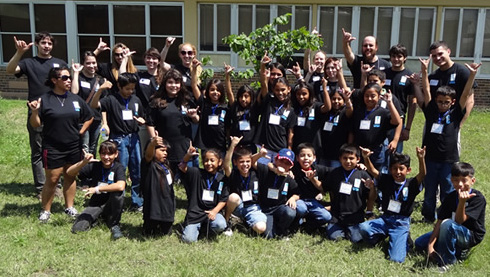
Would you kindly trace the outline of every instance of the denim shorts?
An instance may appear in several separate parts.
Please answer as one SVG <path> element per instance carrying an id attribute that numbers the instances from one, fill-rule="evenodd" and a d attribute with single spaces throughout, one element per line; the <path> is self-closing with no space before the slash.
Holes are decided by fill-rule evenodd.
<path id="1" fill-rule="evenodd" d="M 244 219 L 249 227 L 252 227 L 259 222 L 263 222 L 265 223 L 267 219 L 266 215 L 262 212 L 260 206 L 257 204 L 251 204 L 244 206 L 243 202 L 234 210 L 233 214 L 240 217 L 240 218 Z"/>

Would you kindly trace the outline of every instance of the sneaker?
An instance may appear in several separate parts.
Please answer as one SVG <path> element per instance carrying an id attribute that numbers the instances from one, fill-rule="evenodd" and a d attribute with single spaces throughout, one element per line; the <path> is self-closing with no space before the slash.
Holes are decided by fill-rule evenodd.
<path id="1" fill-rule="evenodd" d="M 68 207 L 70 208 L 66 208 L 64 212 L 66 212 L 64 213 L 71 217 L 74 218 L 78 215 L 78 211 L 73 207 Z"/>
<path id="2" fill-rule="evenodd" d="M 450 270 L 450 266 L 448 265 L 442 265 L 444 266 L 440 266 L 437 268 L 437 272 L 442 274 L 448 272 Z"/>
<path id="3" fill-rule="evenodd" d="M 47 223 L 49 221 L 51 213 L 48 211 L 43 210 L 40 214 L 38 220 L 42 223 Z"/>
<path id="4" fill-rule="evenodd" d="M 231 237 L 233 234 L 233 232 L 229 224 L 224 231 L 223 234 L 226 236 Z"/>
<path id="5" fill-rule="evenodd" d="M 116 225 L 111 228 L 112 239 L 115 240 L 119 239 L 119 238 L 123 237 L 123 234 L 121 230 L 119 225 Z"/>

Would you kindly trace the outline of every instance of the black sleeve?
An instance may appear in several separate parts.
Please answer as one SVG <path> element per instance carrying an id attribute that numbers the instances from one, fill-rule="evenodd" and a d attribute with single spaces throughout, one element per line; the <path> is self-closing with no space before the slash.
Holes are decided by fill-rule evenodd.
<path id="1" fill-rule="evenodd" d="M 81 169 L 78 175 L 78 177 L 80 180 L 84 180 L 88 178 L 91 178 L 92 176 L 93 167 L 94 163 L 89 163 Z"/>

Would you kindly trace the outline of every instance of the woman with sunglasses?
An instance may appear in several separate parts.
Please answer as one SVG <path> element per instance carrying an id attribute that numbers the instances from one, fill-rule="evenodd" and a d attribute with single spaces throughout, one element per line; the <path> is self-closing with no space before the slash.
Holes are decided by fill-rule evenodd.
<path id="1" fill-rule="evenodd" d="M 175 38 L 169 36 L 166 40 L 166 44 L 161 52 L 161 56 L 163 72 L 165 73 L 172 68 L 174 68 L 182 74 L 184 86 L 185 86 L 188 92 L 192 92 L 191 79 L 191 75 L 192 63 L 193 59 L 197 56 L 197 51 L 195 46 L 189 43 L 183 43 L 179 45 L 178 50 L 178 54 L 181 62 L 180 64 L 172 65 L 165 62 L 168 51 L 170 47 L 174 42 Z M 197 75 L 200 76 L 203 67 L 199 66 L 195 69 L 197 70 Z M 194 96 L 194 100 L 199 99 Z"/>
<path id="2" fill-rule="evenodd" d="M 72 165 L 81 160 L 82 154 L 80 148 L 80 136 L 83 135 L 93 121 L 93 115 L 92 111 L 86 103 L 78 96 L 70 92 L 71 86 L 71 78 L 70 73 L 67 67 L 51 68 L 45 84 L 51 88 L 51 91 L 35 100 L 27 103 L 32 112 L 28 122 L 35 128 L 44 125 L 42 133 L 43 137 L 42 147 L 43 153 L 43 161 L 46 177 L 46 182 L 42 191 L 42 210 L 38 219 L 43 223 L 49 220 L 51 213 L 51 207 L 55 192 L 56 184 L 63 173 L 63 193 L 65 201 L 65 213 L 74 218 L 78 213 L 74 206 L 74 199 L 76 190 L 76 186 L 73 177 L 66 174 L 66 170 Z M 83 124 L 81 128 L 79 124 L 81 121 Z"/>
<path id="3" fill-rule="evenodd" d="M 116 84 L 119 76 L 122 72 L 132 73 L 136 73 L 138 71 L 133 62 L 131 55 L 128 55 L 129 49 L 125 44 L 121 43 L 116 43 L 112 49 L 112 62 L 108 63 L 98 63 L 97 69 L 97 73 L 112 83 L 112 84 Z M 106 50 L 110 50 L 110 48 L 100 37 L 100 42 L 94 52 L 96 56 L 102 52 Z M 121 72 L 121 64 L 127 55 L 127 61 L 124 67 L 124 71 Z M 114 85 L 111 90 L 115 95 L 118 91 L 117 86 Z"/>

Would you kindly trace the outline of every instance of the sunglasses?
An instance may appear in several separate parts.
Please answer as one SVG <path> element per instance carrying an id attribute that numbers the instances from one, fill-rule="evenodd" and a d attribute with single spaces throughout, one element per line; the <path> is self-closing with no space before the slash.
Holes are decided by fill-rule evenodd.
<path id="1" fill-rule="evenodd" d="M 184 57 L 187 53 L 188 56 L 190 56 L 194 55 L 194 52 L 192 51 L 182 51 L 180 52 Z"/>
<path id="2" fill-rule="evenodd" d="M 114 53 L 114 56 L 122 57 L 124 55 L 121 51 L 121 53 Z"/>
<path id="3" fill-rule="evenodd" d="M 67 81 L 69 78 L 71 81 L 71 76 L 67 75 L 63 75 L 57 78 L 60 79 L 63 81 Z"/>

